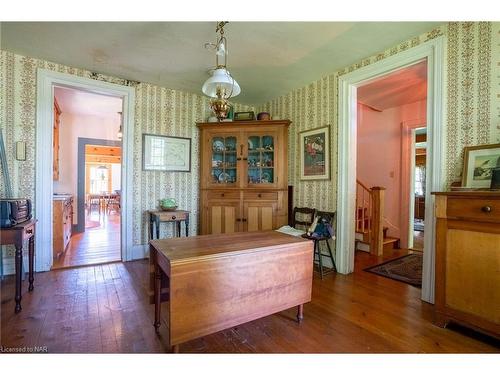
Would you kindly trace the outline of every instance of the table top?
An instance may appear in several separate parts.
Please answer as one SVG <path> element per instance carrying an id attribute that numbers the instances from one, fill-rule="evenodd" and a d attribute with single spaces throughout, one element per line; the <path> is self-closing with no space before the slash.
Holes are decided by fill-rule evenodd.
<path id="1" fill-rule="evenodd" d="M 21 231 L 25 228 L 29 226 L 34 225 L 37 221 L 37 219 L 31 219 L 26 221 L 25 221 L 14 226 L 6 228 L 1 228 L 0 230 L 3 231 Z"/>
<path id="2" fill-rule="evenodd" d="M 171 264 L 189 262 L 189 261 L 219 257 L 267 250 L 273 248 L 287 247 L 301 245 L 308 242 L 312 247 L 312 242 L 301 238 L 274 231 L 265 231 L 261 232 L 240 232 L 228 234 L 219 234 L 203 235 L 190 237 L 162 239 L 150 241 L 150 243 L 156 250 L 167 258 Z"/>
<path id="3" fill-rule="evenodd" d="M 164 214 L 181 213 L 185 213 L 189 214 L 190 212 L 191 211 L 181 210 L 149 210 L 148 212 L 151 214 Z"/>

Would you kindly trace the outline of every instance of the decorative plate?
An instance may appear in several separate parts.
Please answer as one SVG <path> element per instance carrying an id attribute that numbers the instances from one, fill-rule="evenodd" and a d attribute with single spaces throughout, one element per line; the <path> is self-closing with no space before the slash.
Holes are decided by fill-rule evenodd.
<path id="1" fill-rule="evenodd" d="M 263 174 L 262 172 L 262 181 L 263 183 L 267 183 L 271 182 L 271 177 L 269 173 L 268 172 L 264 172 Z"/>
<path id="2" fill-rule="evenodd" d="M 227 183 L 228 182 L 230 177 L 228 173 L 223 172 L 219 174 L 218 178 L 219 182 L 223 183 Z"/>
<path id="3" fill-rule="evenodd" d="M 222 141 L 218 140 L 217 140 L 213 142 L 213 151 L 217 152 L 221 152 L 225 150 L 224 143 Z"/>

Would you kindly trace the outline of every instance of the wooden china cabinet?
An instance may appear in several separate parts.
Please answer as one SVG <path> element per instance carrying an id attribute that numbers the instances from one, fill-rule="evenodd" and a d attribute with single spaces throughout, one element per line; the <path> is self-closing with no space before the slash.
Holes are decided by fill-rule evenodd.
<path id="1" fill-rule="evenodd" d="M 201 177 L 200 186 L 201 194 L 200 205 L 202 234 L 209 234 L 269 230 L 277 228 L 287 223 L 288 211 L 287 187 L 288 183 L 288 168 L 287 153 L 289 120 L 275 120 L 271 121 L 247 121 L 212 123 L 197 123 L 200 130 Z"/>

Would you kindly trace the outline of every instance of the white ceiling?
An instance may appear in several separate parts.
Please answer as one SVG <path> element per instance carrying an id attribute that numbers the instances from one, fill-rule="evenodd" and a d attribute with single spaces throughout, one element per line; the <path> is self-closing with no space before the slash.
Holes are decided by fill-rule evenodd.
<path id="1" fill-rule="evenodd" d="M 358 88 L 357 93 L 358 101 L 375 109 L 382 110 L 407 104 L 412 103 L 426 99 L 427 95 L 427 65 L 426 60 L 408 67 L 401 69 L 369 83 Z"/>
<path id="2" fill-rule="evenodd" d="M 61 87 L 54 87 L 54 95 L 62 112 L 77 115 L 95 116 L 120 120 L 120 115 L 117 113 L 122 111 L 122 99 L 117 97 L 101 95 L 84 91 Z"/>
<path id="3" fill-rule="evenodd" d="M 5 22 L 1 22 L 1 43 L 2 49 L 55 62 L 136 81 L 147 82 L 171 88 L 200 93 L 202 84 L 208 77 L 207 71 L 215 64 L 213 52 L 203 48 L 206 42 L 215 40 L 215 22 Z M 225 27 L 228 41 L 228 68 L 242 88 L 242 92 L 234 101 L 250 104 L 260 104 L 303 86 L 326 75 L 395 45 L 400 42 L 430 30 L 442 22 L 231 22 Z"/>

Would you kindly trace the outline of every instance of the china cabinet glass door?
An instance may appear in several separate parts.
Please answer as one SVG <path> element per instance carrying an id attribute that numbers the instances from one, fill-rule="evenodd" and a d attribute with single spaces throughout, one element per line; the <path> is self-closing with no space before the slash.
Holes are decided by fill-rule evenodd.
<path id="1" fill-rule="evenodd" d="M 212 151 L 211 152 L 212 156 L 211 161 L 211 180 L 212 184 L 223 185 L 236 185 L 238 180 L 237 159 L 237 137 L 234 135 L 221 135 L 212 137 L 211 142 Z"/>
<path id="2" fill-rule="evenodd" d="M 247 169 L 247 181 L 248 185 L 257 185 L 261 186 L 266 185 L 271 185 L 276 183 L 276 158 L 275 156 L 276 138 L 275 134 L 270 133 L 268 134 L 249 134 L 247 137 L 248 142 Z"/>

